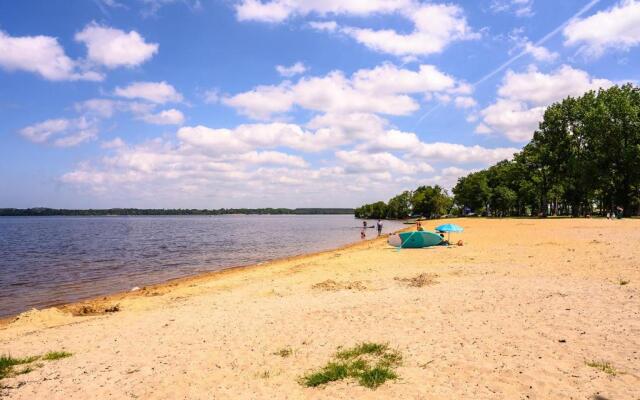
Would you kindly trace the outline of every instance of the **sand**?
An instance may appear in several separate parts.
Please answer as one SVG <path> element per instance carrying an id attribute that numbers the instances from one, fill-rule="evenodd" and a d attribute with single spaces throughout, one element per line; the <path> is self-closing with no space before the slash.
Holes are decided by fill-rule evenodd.
<path id="1" fill-rule="evenodd" d="M 64 308 L 28 312 L 0 328 L 0 352 L 22 357 L 54 350 L 71 351 L 72 357 L 44 363 L 32 372 L 3 380 L 2 394 L 11 399 L 375 399 L 640 399 L 640 220 L 564 219 L 463 219 L 451 221 L 464 227 L 466 232 L 451 236 L 464 239 L 464 247 L 394 250 L 381 238 L 333 251 L 198 277 Z M 399 378 L 372 391 L 348 380 L 313 388 L 302 387 L 297 378 L 325 364 L 338 348 L 364 341 L 385 342 L 402 352 L 405 360 L 397 370 Z M 591 361 L 608 361 L 618 373 L 613 376 L 586 364 Z M 288 358 L 273 354 L 286 346 L 294 351 Z M 92 315 L 116 306 L 118 311 Z"/>

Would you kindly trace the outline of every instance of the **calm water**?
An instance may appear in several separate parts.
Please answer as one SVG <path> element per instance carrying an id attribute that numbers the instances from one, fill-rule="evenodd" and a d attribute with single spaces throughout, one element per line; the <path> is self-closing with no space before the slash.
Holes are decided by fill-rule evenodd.
<path id="1" fill-rule="evenodd" d="M 203 272 L 223 269 L 227 267 L 251 264 L 282 257 L 329 249 L 360 240 L 360 221 L 348 215 L 312 216 L 287 216 L 121 217 L 0 217 L 0 316 L 12 315 L 34 307 L 38 308 L 130 289 Z M 383 233 L 403 228 L 400 222 L 385 221 Z M 374 235 L 375 229 L 367 229 L 368 238 Z"/>

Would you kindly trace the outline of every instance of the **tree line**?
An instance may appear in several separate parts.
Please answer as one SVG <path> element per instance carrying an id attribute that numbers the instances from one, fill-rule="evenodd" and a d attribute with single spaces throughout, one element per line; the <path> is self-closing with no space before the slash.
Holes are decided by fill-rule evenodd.
<path id="1" fill-rule="evenodd" d="M 0 208 L 0 216 L 135 216 L 154 215 L 158 216 L 167 215 L 216 215 L 239 214 L 253 215 L 257 214 L 262 215 L 318 215 L 341 214 L 353 214 L 354 210 L 350 208 L 298 208 L 294 209 L 284 208 L 260 208 L 256 209 L 244 208 L 237 208 L 229 209 L 225 208 L 217 209 L 148 209 L 126 208 L 96 209 L 69 209 L 35 208 L 20 209 L 12 208 Z"/>
<path id="2" fill-rule="evenodd" d="M 569 97 L 548 107 L 531 141 L 510 160 L 501 161 L 490 167 L 459 178 L 450 195 L 439 186 L 423 186 L 412 192 L 407 191 L 386 202 L 363 205 L 355 210 L 355 215 L 366 218 L 402 218 L 412 215 L 431 217 L 449 213 L 456 214 L 474 213 L 492 216 L 541 216 L 556 215 L 581 216 L 614 214 L 618 213 L 627 217 L 640 214 L 640 88 L 627 84 L 597 91 L 590 91 L 579 97 Z"/>

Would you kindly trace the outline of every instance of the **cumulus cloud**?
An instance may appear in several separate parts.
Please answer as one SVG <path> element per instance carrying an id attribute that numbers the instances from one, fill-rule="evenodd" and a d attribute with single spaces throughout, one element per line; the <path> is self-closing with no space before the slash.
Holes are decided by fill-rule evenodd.
<path id="1" fill-rule="evenodd" d="M 40 144 L 50 144 L 56 147 L 72 147 L 87 141 L 95 139 L 97 135 L 97 129 L 94 122 L 85 118 L 79 118 L 75 119 L 51 119 L 25 127 L 20 130 L 21 135 L 32 142 Z"/>
<path id="2" fill-rule="evenodd" d="M 481 36 L 472 30 L 467 23 L 462 8 L 452 4 L 421 4 L 403 9 L 404 16 L 413 22 L 414 26 L 413 32 L 406 34 L 390 29 L 376 29 L 352 27 L 343 27 L 341 31 L 367 47 L 373 50 L 398 56 L 414 56 L 427 55 L 441 52 L 451 43 L 456 41 L 477 39 Z"/>
<path id="3" fill-rule="evenodd" d="M 115 87 L 114 95 L 130 99 L 143 99 L 154 103 L 163 104 L 169 102 L 180 102 L 183 100 L 183 96 L 171 85 L 164 81 L 160 82 L 135 82 L 125 87 Z"/>
<path id="4" fill-rule="evenodd" d="M 46 79 L 54 81 L 77 80 L 99 81 L 103 79 L 103 75 L 95 71 L 83 71 L 78 62 L 68 57 L 56 38 L 47 36 L 34 36 L 12 37 L 0 30 L 0 67 L 9 71 L 25 71 L 37 74 Z"/>
<path id="5" fill-rule="evenodd" d="M 563 33 L 565 40 L 564 44 L 568 46 L 579 46 L 579 50 L 589 57 L 599 57 L 608 50 L 616 50 L 621 51 L 628 50 L 640 44 L 640 2 L 635 0 L 624 0 L 608 9 L 585 18 L 573 20 L 564 28 Z"/>
<path id="6" fill-rule="evenodd" d="M 459 6 L 451 4 L 426 4 L 412 0 L 323 1 L 305 0 L 298 1 L 274 0 L 264 2 L 259 0 L 244 0 L 236 4 L 237 18 L 241 21 L 250 20 L 274 23 L 278 23 L 295 16 L 306 16 L 312 14 L 323 16 L 329 15 L 366 16 L 377 14 L 397 14 L 408 20 L 413 26 L 413 31 L 407 34 L 391 29 L 375 29 L 351 26 L 340 27 L 335 21 L 313 21 L 309 23 L 312 28 L 321 31 L 334 32 L 338 31 L 351 37 L 360 43 L 373 50 L 398 56 L 409 56 L 426 55 L 441 52 L 446 46 L 455 41 L 479 38 L 479 34 L 473 32 L 467 23 L 463 10 Z"/>
<path id="7" fill-rule="evenodd" d="M 320 129 L 315 132 L 306 130 L 296 124 L 276 123 L 266 124 L 246 124 L 240 125 L 233 129 L 219 128 L 210 128 L 205 126 L 183 127 L 177 133 L 178 138 L 185 144 L 208 151 L 221 153 L 238 152 L 244 152 L 260 148 L 267 148 L 286 147 L 297 150 L 314 152 L 319 151 L 338 145 L 341 139 L 340 135 L 327 129 Z"/>
<path id="8" fill-rule="evenodd" d="M 307 67 L 301 62 L 297 62 L 290 66 L 276 65 L 276 69 L 279 74 L 284 77 L 292 77 L 296 75 L 302 74 L 307 71 Z"/>
<path id="9" fill-rule="evenodd" d="M 414 174 L 420 172 L 431 172 L 435 169 L 425 162 L 411 162 L 403 160 L 388 152 L 380 152 L 372 153 L 355 150 L 350 151 L 340 151 L 336 152 L 336 159 L 344 165 L 346 173 L 377 172 L 386 172 L 392 174 Z"/>
<path id="10" fill-rule="evenodd" d="M 384 64 L 375 68 L 358 70 L 349 79 L 341 71 L 334 71 L 322 77 L 303 77 L 295 83 L 286 81 L 278 85 L 259 86 L 249 91 L 223 98 L 223 103 L 234 108 L 240 113 L 255 119 L 268 119 L 275 115 L 281 114 L 289 111 L 295 106 L 314 111 L 335 114 L 364 113 L 377 113 L 391 115 L 408 115 L 419 109 L 419 104 L 411 95 L 419 93 L 426 93 L 444 91 L 455 92 L 465 85 L 431 65 L 421 65 L 417 71 L 400 68 L 392 64 Z"/>
<path id="11" fill-rule="evenodd" d="M 537 46 L 528 40 L 524 45 L 524 51 L 532 56 L 536 61 L 547 62 L 552 62 L 556 60 L 559 56 L 558 52 L 553 52 L 542 46 Z"/>
<path id="12" fill-rule="evenodd" d="M 88 55 L 87 56 L 90 61 L 111 69 L 119 67 L 133 67 L 141 64 L 148 60 L 158 52 L 158 44 L 146 42 L 139 33 L 135 31 L 125 32 L 121 30 L 109 27 L 99 25 L 93 21 L 74 36 L 76 40 L 85 44 L 87 48 Z"/>
<path id="13" fill-rule="evenodd" d="M 481 111 L 482 120 L 475 131 L 482 134 L 496 133 L 516 142 L 524 142 L 530 139 L 542 118 L 545 108 L 552 103 L 558 101 L 567 96 L 578 96 L 589 90 L 595 90 L 613 85 L 610 80 L 593 78 L 587 72 L 564 65 L 549 74 L 538 71 L 536 67 L 531 67 L 525 72 L 519 73 L 509 70 L 506 74 L 498 90 L 499 99 Z"/>
<path id="14" fill-rule="evenodd" d="M 145 121 L 151 124 L 162 125 L 181 125 L 185 120 L 184 116 L 182 112 L 176 109 L 168 109 L 152 114 L 144 114 L 140 117 Z"/>

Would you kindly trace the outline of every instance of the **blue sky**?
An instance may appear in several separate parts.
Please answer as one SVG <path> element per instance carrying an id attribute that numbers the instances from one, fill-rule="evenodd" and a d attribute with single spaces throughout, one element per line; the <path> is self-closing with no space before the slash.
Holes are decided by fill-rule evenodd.
<path id="1" fill-rule="evenodd" d="M 599 1 L 487 0 L 460 2 L 431 2 L 415 0 L 318 1 L 314 0 L 101 0 L 74 2 L 49 1 L 0 2 L 0 207 L 263 207 L 353 207 L 365 202 L 384 200 L 397 193 L 426 183 L 451 187 L 459 176 L 509 157 L 530 139 L 546 106 L 565 97 L 620 83 L 637 82 L 640 59 L 640 1 Z"/>

